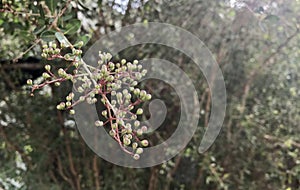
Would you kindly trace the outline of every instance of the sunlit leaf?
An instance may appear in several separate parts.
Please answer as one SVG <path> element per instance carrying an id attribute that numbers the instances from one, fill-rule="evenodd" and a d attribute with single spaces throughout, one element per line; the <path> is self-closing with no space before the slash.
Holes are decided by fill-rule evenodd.
<path id="1" fill-rule="evenodd" d="M 64 34 L 70 34 L 68 35 L 74 34 L 80 29 L 81 25 L 81 21 L 76 19 L 72 19 L 74 20 L 70 20 L 66 25 L 65 29 Z"/>
<path id="2" fill-rule="evenodd" d="M 64 35 L 64 34 L 60 32 L 56 32 L 55 35 L 56 39 L 62 44 L 66 47 L 69 47 L 70 46 L 70 42 L 68 40 Z"/>

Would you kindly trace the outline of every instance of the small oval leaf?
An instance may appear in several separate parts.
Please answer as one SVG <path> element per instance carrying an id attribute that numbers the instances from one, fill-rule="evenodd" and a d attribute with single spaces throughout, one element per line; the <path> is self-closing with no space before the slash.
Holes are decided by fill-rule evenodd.
<path id="1" fill-rule="evenodd" d="M 54 13 L 58 3 L 58 0 L 46 0 L 45 2 L 48 7 L 52 13 Z"/>
<path id="2" fill-rule="evenodd" d="M 66 47 L 69 47 L 70 45 L 70 43 L 63 33 L 59 32 L 56 32 L 55 35 L 58 41 Z"/>
<path id="3" fill-rule="evenodd" d="M 81 25 L 81 21 L 76 19 L 73 19 L 69 21 L 66 25 L 64 33 L 65 34 L 71 35 L 74 34 L 80 29 Z"/>
<path id="4" fill-rule="evenodd" d="M 50 30 L 46 30 L 48 31 L 44 31 L 40 36 L 43 41 L 50 42 L 55 40 L 55 32 Z"/>
<path id="5" fill-rule="evenodd" d="M 37 35 L 44 31 L 46 28 L 46 27 L 44 24 L 42 27 L 38 27 L 34 29 L 33 34 Z"/>

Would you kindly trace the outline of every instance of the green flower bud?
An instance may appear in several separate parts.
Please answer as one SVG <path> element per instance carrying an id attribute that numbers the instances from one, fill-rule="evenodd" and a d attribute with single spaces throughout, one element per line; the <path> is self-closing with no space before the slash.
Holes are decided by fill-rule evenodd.
<path id="1" fill-rule="evenodd" d="M 100 127 L 104 125 L 105 124 L 101 121 L 97 120 L 95 123 L 95 126 Z"/>
<path id="2" fill-rule="evenodd" d="M 137 127 L 140 125 L 140 122 L 136 120 L 134 123 L 134 126 Z"/>
<path id="3" fill-rule="evenodd" d="M 32 85 L 33 83 L 34 82 L 30 79 L 27 80 L 27 85 Z"/>
<path id="4" fill-rule="evenodd" d="M 135 149 L 138 147 L 138 143 L 134 142 L 133 144 L 132 142 L 132 148 Z"/>
<path id="5" fill-rule="evenodd" d="M 69 101 L 67 101 L 66 104 L 67 107 L 69 107 L 73 104 Z"/>
<path id="6" fill-rule="evenodd" d="M 60 86 L 60 82 L 55 82 L 54 85 L 56 86 Z"/>
<path id="7" fill-rule="evenodd" d="M 110 82 L 114 80 L 114 77 L 111 75 L 110 74 L 107 78 L 107 82 L 108 81 Z"/>
<path id="8" fill-rule="evenodd" d="M 133 64 L 137 65 L 135 64 L 138 64 L 138 60 L 134 60 L 133 63 Z"/>
<path id="9" fill-rule="evenodd" d="M 121 62 L 122 66 L 123 65 L 126 63 L 126 59 L 122 59 Z"/>
<path id="10" fill-rule="evenodd" d="M 132 70 L 136 70 L 137 66 L 136 65 L 132 65 L 131 68 Z"/>
<path id="11" fill-rule="evenodd" d="M 79 41 L 77 44 L 77 45 L 80 49 L 84 44 L 84 42 L 83 41 Z"/>
<path id="12" fill-rule="evenodd" d="M 142 154 L 143 152 L 143 148 L 137 148 L 136 150 L 136 154 Z"/>
<path id="13" fill-rule="evenodd" d="M 132 139 L 132 135 L 131 134 L 127 134 L 127 138 L 131 140 Z M 126 132 L 127 132 L 127 131 L 126 130 Z"/>
<path id="14" fill-rule="evenodd" d="M 49 49 L 48 47 L 48 52 L 49 54 L 53 54 L 54 52 L 53 48 L 51 46 Z"/>
<path id="15" fill-rule="evenodd" d="M 110 62 L 109 62 L 108 66 L 109 64 L 110 69 L 114 69 L 115 65 L 114 63 Z"/>
<path id="16" fill-rule="evenodd" d="M 145 90 L 142 90 L 140 93 L 140 97 L 142 98 L 146 96 L 147 94 Z"/>
<path id="17" fill-rule="evenodd" d="M 111 60 L 112 56 L 110 53 L 106 53 L 105 56 L 107 61 L 108 59 L 108 61 Z"/>
<path id="18" fill-rule="evenodd" d="M 151 94 L 147 94 L 145 98 L 147 101 L 151 100 L 152 97 Z"/>
<path id="19" fill-rule="evenodd" d="M 75 114 L 75 110 L 73 109 L 72 109 L 68 112 L 72 115 L 74 115 Z"/>
<path id="20" fill-rule="evenodd" d="M 112 100 L 111 103 L 112 105 L 116 105 L 117 101 L 116 103 L 116 100 Z"/>
<path id="21" fill-rule="evenodd" d="M 131 118 L 132 120 L 136 120 L 137 118 L 137 116 L 136 115 L 132 115 Z"/>
<path id="22" fill-rule="evenodd" d="M 127 128 L 131 128 L 131 124 L 130 123 L 126 123 L 125 127 Z"/>
<path id="23" fill-rule="evenodd" d="M 69 96 L 72 98 L 70 99 L 73 99 L 75 95 L 72 91 L 70 94 L 69 92 Z"/>
<path id="24" fill-rule="evenodd" d="M 105 109 L 103 112 L 102 110 L 102 114 L 105 118 L 107 115 L 107 111 Z"/>
<path id="25" fill-rule="evenodd" d="M 85 92 L 83 91 L 85 90 L 81 87 L 78 87 L 78 89 L 77 89 L 79 93 Z"/>
<path id="26" fill-rule="evenodd" d="M 133 81 L 131 84 L 133 86 L 135 86 L 139 83 L 137 81 Z"/>
<path id="27" fill-rule="evenodd" d="M 63 48 L 67 47 L 66 46 L 64 43 L 60 43 L 60 47 Z"/>
<path id="28" fill-rule="evenodd" d="M 71 58 L 69 54 L 65 54 L 64 57 L 67 61 L 68 60 Z"/>
<path id="29" fill-rule="evenodd" d="M 79 100 L 82 102 L 86 99 L 85 98 L 84 96 L 80 96 Z"/>
<path id="30" fill-rule="evenodd" d="M 51 66 L 49 65 L 45 65 L 45 70 L 50 71 L 51 70 Z"/>
<path id="31" fill-rule="evenodd" d="M 131 98 L 131 94 L 128 94 L 124 97 L 128 100 L 132 99 Z"/>
<path id="32" fill-rule="evenodd" d="M 131 104 L 128 109 L 131 110 L 134 108 L 133 104 L 132 106 Z"/>
<path id="33" fill-rule="evenodd" d="M 141 142 L 142 146 L 147 147 L 149 144 L 148 140 L 142 140 Z"/>
<path id="34" fill-rule="evenodd" d="M 117 123 L 113 123 L 111 127 L 113 128 L 111 129 L 117 129 L 118 125 Z"/>
<path id="35" fill-rule="evenodd" d="M 97 98 L 92 98 L 92 103 L 96 104 L 95 103 L 97 102 Z"/>
<path id="36" fill-rule="evenodd" d="M 71 101 L 73 99 L 69 96 L 67 96 L 66 99 L 67 101 Z"/>
<path id="37" fill-rule="evenodd" d="M 60 68 L 58 71 L 58 75 L 61 76 L 63 76 L 67 73 L 63 70 L 65 69 Z"/>
<path id="38" fill-rule="evenodd" d="M 55 54 L 59 54 L 60 53 L 60 49 L 54 49 L 53 53 Z"/>
<path id="39" fill-rule="evenodd" d="M 138 136 L 142 136 L 143 134 L 143 133 L 142 129 L 138 129 L 136 132 Z"/>
<path id="40" fill-rule="evenodd" d="M 119 120 L 118 123 L 119 125 L 124 126 L 124 121 L 123 120 Z"/>
<path id="41" fill-rule="evenodd" d="M 109 133 L 112 137 L 113 136 L 116 134 L 115 130 L 110 130 Z"/>
<path id="42" fill-rule="evenodd" d="M 46 58 L 49 56 L 45 53 L 43 53 L 42 52 L 41 57 Z"/>
<path id="43" fill-rule="evenodd" d="M 134 88 L 134 94 L 138 96 L 140 93 L 140 89 L 136 88 L 135 90 Z"/>
<path id="44" fill-rule="evenodd" d="M 47 79 L 51 77 L 48 73 L 43 73 L 42 75 L 44 79 Z"/>
<path id="45" fill-rule="evenodd" d="M 137 80 L 140 80 L 142 77 L 143 76 L 139 73 L 136 73 L 135 76 Z"/>
<path id="46" fill-rule="evenodd" d="M 139 115 L 143 114 L 143 109 L 142 108 L 138 108 L 136 112 L 137 115 Z"/>
<path id="47" fill-rule="evenodd" d="M 73 80 L 73 76 L 71 74 L 67 74 L 69 75 L 66 75 L 66 79 L 71 80 Z"/>
<path id="48" fill-rule="evenodd" d="M 103 63 L 102 59 L 101 61 L 100 59 L 97 63 L 99 64 L 97 65 L 102 65 Z"/>
<path id="49" fill-rule="evenodd" d="M 56 108 L 59 110 L 63 110 L 65 108 L 65 104 L 66 103 L 62 102 L 58 105 L 57 106 Z"/>
<path id="50" fill-rule="evenodd" d="M 122 99 L 122 95 L 123 97 L 122 93 L 118 92 L 116 95 L 117 99 Z"/>
<path id="51" fill-rule="evenodd" d="M 128 146 L 129 145 L 131 144 L 131 140 L 127 138 L 124 138 L 123 141 L 124 145 Z"/>
<path id="52" fill-rule="evenodd" d="M 53 43 L 52 46 L 53 49 L 56 49 L 57 48 L 57 44 L 55 43 Z"/>
<path id="53" fill-rule="evenodd" d="M 132 132 L 132 131 L 131 127 L 127 129 L 127 133 L 131 134 Z"/>
<path id="54" fill-rule="evenodd" d="M 76 50 L 75 53 L 75 55 L 81 55 L 82 54 L 82 50 Z"/>
<path id="55" fill-rule="evenodd" d="M 44 49 L 48 48 L 48 46 L 49 45 L 45 44 L 41 47 Z"/>
<path id="56" fill-rule="evenodd" d="M 122 71 L 126 71 L 127 69 L 127 67 L 126 66 L 122 66 L 122 69 L 121 67 Z"/>
<path id="57" fill-rule="evenodd" d="M 77 68 L 78 68 L 79 64 L 79 62 L 73 62 L 74 67 Z"/>

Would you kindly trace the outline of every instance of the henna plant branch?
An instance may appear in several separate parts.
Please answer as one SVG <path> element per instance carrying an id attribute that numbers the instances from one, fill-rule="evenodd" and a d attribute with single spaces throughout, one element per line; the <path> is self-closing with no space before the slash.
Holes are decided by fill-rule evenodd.
<path id="1" fill-rule="evenodd" d="M 102 104 L 107 108 L 101 113 L 106 119 L 105 121 L 95 120 L 95 126 L 99 127 L 110 126 L 109 134 L 117 141 L 123 151 L 134 157 L 134 159 L 138 159 L 143 152 L 143 148 L 149 145 L 148 139 L 140 140 L 141 136 L 147 131 L 147 126 L 140 126 L 140 122 L 136 118 L 144 112 L 142 108 L 136 108 L 140 103 L 151 100 L 151 95 L 144 90 L 140 90 L 137 86 L 139 80 L 146 75 L 147 71 L 143 68 L 136 59 L 132 63 L 122 59 L 120 63 L 114 63 L 111 61 L 112 55 L 104 52 L 99 52 L 99 57 L 98 66 L 94 67 L 86 64 L 81 57 L 82 53 L 81 49 L 83 42 L 72 45 L 65 39 L 67 44 L 61 43 L 59 48 L 55 42 L 43 45 L 43 52 L 41 56 L 49 60 L 60 59 L 67 62 L 67 67 L 58 69 L 54 72 L 50 65 L 46 65 L 43 75 L 44 81 L 39 84 L 34 84 L 31 79 L 27 79 L 27 84 L 32 86 L 32 96 L 35 90 L 40 89 L 48 85 L 53 85 L 58 86 L 65 81 L 72 81 L 76 90 L 82 95 L 76 100 L 73 92 L 69 93 L 65 100 L 57 105 L 57 110 L 68 110 L 70 114 L 75 114 L 74 106 L 85 101 L 89 104 L 96 104 L 98 100 L 95 96 L 100 95 Z M 61 50 L 67 46 L 71 48 L 72 53 L 61 54 Z M 111 95 L 111 100 L 106 96 Z"/>

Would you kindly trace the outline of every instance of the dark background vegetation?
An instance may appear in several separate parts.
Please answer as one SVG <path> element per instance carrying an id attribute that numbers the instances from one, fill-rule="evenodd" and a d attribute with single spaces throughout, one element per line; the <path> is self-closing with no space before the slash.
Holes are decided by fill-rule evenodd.
<path id="1" fill-rule="evenodd" d="M 208 1 L 200 0 L 128 0 L 124 1 L 104 0 L 49 0 L 45 1 L 3 0 L 0 6 L 0 189 L 94 189 L 146 189 L 150 190 L 187 189 L 203 190 L 224 189 L 272 189 L 293 190 L 300 189 L 300 98 L 300 73 L 300 37 L 299 32 L 300 22 L 300 0 L 249 0 L 239 1 L 217 0 Z M 66 32 L 70 41 L 83 40 L 88 43 L 84 47 L 83 52 L 102 36 L 120 27 L 141 22 L 145 23 L 154 21 L 168 23 L 184 28 L 200 38 L 211 51 L 223 72 L 227 90 L 227 113 L 221 133 L 212 147 L 205 154 L 199 154 L 197 150 L 209 118 L 210 108 L 210 93 L 206 82 L 201 72 L 188 58 L 172 49 L 154 45 L 136 46 L 120 52 L 120 57 L 130 60 L 151 57 L 168 59 L 179 66 L 189 75 L 197 89 L 202 112 L 199 122 L 198 130 L 189 144 L 179 155 L 163 164 L 151 168 L 139 169 L 124 168 L 110 163 L 100 158 L 89 149 L 72 124 L 72 118 L 65 113 L 55 110 L 56 105 L 71 89 L 71 85 L 66 83 L 60 87 L 51 86 L 40 91 L 32 98 L 25 84 L 28 78 L 39 80 L 45 64 L 51 64 L 54 68 L 64 64 L 63 62 L 47 61 L 41 58 L 41 40 L 55 40 L 53 31 L 59 29 Z M 168 107 L 168 115 L 164 124 L 153 136 L 152 140 L 168 137 L 175 129 L 178 116 L 178 98 L 169 86 L 150 81 L 143 86 L 157 97 L 165 100 Z"/>

